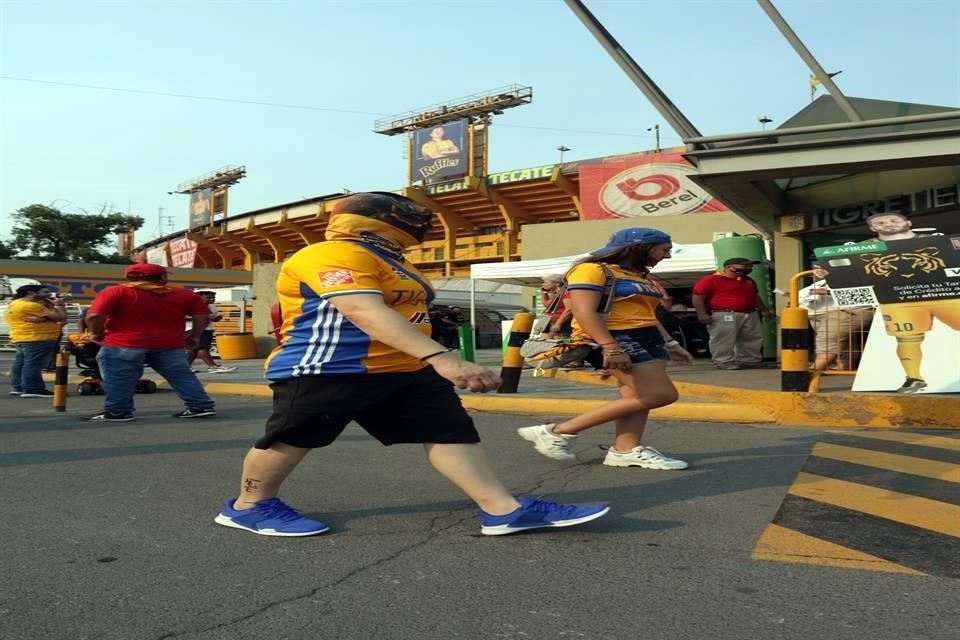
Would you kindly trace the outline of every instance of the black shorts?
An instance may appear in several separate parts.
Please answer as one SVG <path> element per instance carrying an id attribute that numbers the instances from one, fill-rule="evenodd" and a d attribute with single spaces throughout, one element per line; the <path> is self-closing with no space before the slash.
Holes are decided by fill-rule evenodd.
<path id="1" fill-rule="evenodd" d="M 481 442 L 470 416 L 464 409 L 452 384 L 428 367 L 417 372 L 319 376 L 308 376 L 275 381 L 270 384 L 273 394 L 273 412 L 266 424 L 266 434 L 253 445 L 259 449 L 267 449 L 276 442 L 303 448 L 318 448 L 331 444 L 352 420 L 385 445 L 408 443 L 466 444 Z"/>
<path id="2" fill-rule="evenodd" d="M 198 345 L 197 350 L 204 350 L 209 351 L 211 348 L 213 343 L 214 331 L 203 331 L 200 336 L 198 340 Z"/>
<path id="3" fill-rule="evenodd" d="M 636 329 L 618 330 L 611 330 L 610 334 L 617 342 L 619 346 L 630 358 L 632 363 L 641 363 L 669 359 L 664 340 L 657 327 L 653 326 Z M 603 368 L 603 356 L 602 349 L 594 349 L 584 360 L 599 370 Z"/>

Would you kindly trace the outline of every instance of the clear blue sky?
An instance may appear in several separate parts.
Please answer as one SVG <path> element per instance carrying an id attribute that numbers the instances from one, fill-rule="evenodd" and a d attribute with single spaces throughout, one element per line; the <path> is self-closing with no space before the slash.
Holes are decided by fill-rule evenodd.
<path id="1" fill-rule="evenodd" d="M 97 211 L 103 204 L 147 218 L 137 242 L 157 236 L 158 208 L 175 217 L 173 231 L 187 226 L 187 196 L 166 194 L 181 182 L 225 165 L 246 165 L 249 176 L 230 191 L 231 214 L 337 191 L 399 188 L 407 178 L 401 138 L 372 134 L 374 119 L 514 83 L 533 86 L 534 102 L 496 117 L 492 131 L 491 172 L 556 162 L 558 144 L 570 147 L 566 160 L 650 149 L 655 145 L 648 127 L 660 123 L 664 147 L 680 141 L 561 0 L 215 2 L 2 0 L 0 10 L 0 237 L 8 237 L 12 211 L 33 203 L 53 204 L 68 211 Z M 704 135 L 755 130 L 759 114 L 769 115 L 775 127 L 809 103 L 808 71 L 754 0 L 585 0 L 594 13 Z M 783 15 L 827 70 L 844 70 L 836 80 L 846 95 L 948 106 L 960 105 L 960 3 L 956 0 L 774 1 Z M 293 108 L 142 94 L 135 90 L 309 107 Z M 128 91 L 96 90 L 56 82 L 109 87 Z"/>

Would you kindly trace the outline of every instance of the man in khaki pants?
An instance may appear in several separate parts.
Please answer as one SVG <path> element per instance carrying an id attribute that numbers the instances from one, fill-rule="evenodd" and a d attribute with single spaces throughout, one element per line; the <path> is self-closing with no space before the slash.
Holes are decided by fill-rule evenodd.
<path id="1" fill-rule="evenodd" d="M 760 316 L 772 320 L 774 316 L 760 298 L 757 286 L 749 277 L 754 261 L 745 258 L 736 257 L 725 260 L 722 271 L 699 279 L 693 289 L 692 299 L 699 321 L 707 326 L 710 336 L 709 346 L 714 364 L 718 369 L 742 369 L 762 366 L 762 327 Z"/>

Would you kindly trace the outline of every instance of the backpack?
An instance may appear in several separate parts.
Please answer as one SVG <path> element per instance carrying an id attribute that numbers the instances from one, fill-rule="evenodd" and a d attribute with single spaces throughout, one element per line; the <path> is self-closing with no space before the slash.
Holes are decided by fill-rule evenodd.
<path id="1" fill-rule="evenodd" d="M 533 336 L 524 341 L 520 348 L 520 353 L 526 363 L 539 369 L 550 369 L 581 360 L 597 347 L 596 343 L 588 342 L 572 342 L 562 339 L 552 339 Z M 597 312 L 602 315 L 606 315 L 612 306 L 614 295 L 615 276 L 610 268 L 603 263 L 599 263 L 604 272 L 605 280 L 597 308 Z M 555 312 L 567 288 L 567 283 L 565 279 L 556 295 L 545 308 L 544 315 L 551 316 Z"/>

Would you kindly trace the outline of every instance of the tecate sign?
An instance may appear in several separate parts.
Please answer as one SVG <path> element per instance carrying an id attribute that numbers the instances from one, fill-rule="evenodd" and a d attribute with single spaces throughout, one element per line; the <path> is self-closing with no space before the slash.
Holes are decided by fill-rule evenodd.
<path id="1" fill-rule="evenodd" d="M 686 177 L 696 171 L 692 166 L 672 163 L 655 163 L 634 166 L 615 175 L 604 184 L 599 193 L 599 204 L 608 214 L 619 217 L 639 217 L 687 214 L 698 210 L 710 201 L 711 196 Z"/>

